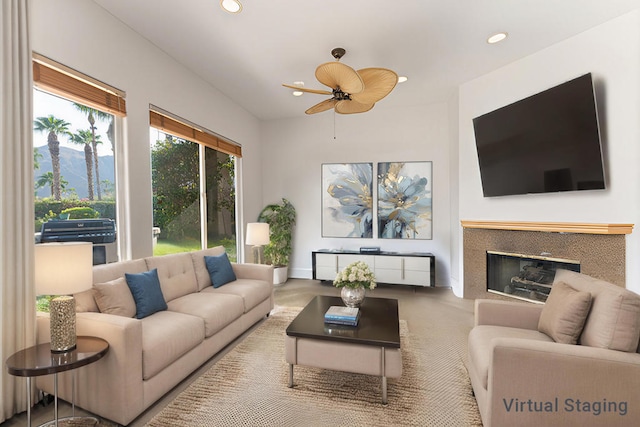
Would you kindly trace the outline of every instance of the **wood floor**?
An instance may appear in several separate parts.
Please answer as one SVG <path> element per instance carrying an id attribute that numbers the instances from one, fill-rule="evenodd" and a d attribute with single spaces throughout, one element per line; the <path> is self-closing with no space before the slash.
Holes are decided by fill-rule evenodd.
<path id="1" fill-rule="evenodd" d="M 457 298 L 449 288 L 426 288 L 392 285 L 380 285 L 372 291 L 367 291 L 367 295 L 378 297 L 395 298 L 399 300 L 399 315 L 400 319 L 406 320 L 410 329 L 417 334 L 434 325 L 425 325 L 424 307 L 422 303 L 426 299 L 437 299 L 443 311 L 443 322 L 453 321 L 472 326 L 473 320 L 473 301 Z M 316 295 L 339 295 L 340 290 L 335 288 L 329 283 L 303 279 L 289 279 L 285 284 L 275 287 L 275 304 L 280 306 L 295 307 L 303 307 Z M 230 350 L 257 326 L 252 328 L 193 373 L 130 424 L 131 427 L 140 427 L 145 425 L 150 419 L 170 402 L 195 379 L 207 370 Z M 38 404 L 32 409 L 32 425 L 39 425 L 53 419 L 53 404 L 45 406 Z M 26 426 L 26 413 L 21 413 L 1 424 L 0 427 Z M 71 416 L 71 406 L 65 402 L 60 402 L 59 409 L 60 417 Z M 91 415 L 76 407 L 76 416 Z"/>

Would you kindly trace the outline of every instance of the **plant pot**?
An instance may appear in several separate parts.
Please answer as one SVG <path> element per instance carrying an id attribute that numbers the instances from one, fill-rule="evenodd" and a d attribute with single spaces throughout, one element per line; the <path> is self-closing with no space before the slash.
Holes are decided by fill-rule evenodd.
<path id="1" fill-rule="evenodd" d="M 274 278 L 273 276 L 274 285 L 284 284 L 287 281 L 288 277 L 288 266 L 284 266 L 280 267 L 275 267 L 274 270 Z"/>

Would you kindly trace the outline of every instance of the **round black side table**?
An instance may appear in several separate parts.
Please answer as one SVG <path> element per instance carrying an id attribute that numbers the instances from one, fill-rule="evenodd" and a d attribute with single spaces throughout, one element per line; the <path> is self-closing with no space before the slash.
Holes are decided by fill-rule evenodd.
<path id="1" fill-rule="evenodd" d="M 75 350 L 59 353 L 52 353 L 50 343 L 45 343 L 30 347 L 15 353 L 6 360 L 6 365 L 10 375 L 26 377 L 27 381 L 27 425 L 31 427 L 31 377 L 54 374 L 54 408 L 55 426 L 58 426 L 58 373 L 76 369 L 94 362 L 100 359 L 108 352 L 109 346 L 108 342 L 101 338 L 88 336 L 78 336 Z M 75 414 L 75 376 L 72 385 L 72 407 Z"/>

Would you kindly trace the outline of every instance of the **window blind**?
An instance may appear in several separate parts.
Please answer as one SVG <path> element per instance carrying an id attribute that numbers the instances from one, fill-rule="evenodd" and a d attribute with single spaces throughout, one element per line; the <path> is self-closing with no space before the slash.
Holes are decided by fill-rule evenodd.
<path id="1" fill-rule="evenodd" d="M 71 100 L 108 113 L 122 117 L 126 116 L 126 105 L 124 92 L 114 88 L 40 55 L 34 53 L 32 62 L 34 86 L 39 89 Z"/>
<path id="2" fill-rule="evenodd" d="M 210 132 L 199 129 L 189 124 L 180 121 L 174 118 L 150 109 L 150 126 L 177 137 L 201 144 L 205 146 L 224 153 L 238 157 L 242 157 L 242 151 L 240 146 L 234 143 L 227 141 L 216 135 Z"/>

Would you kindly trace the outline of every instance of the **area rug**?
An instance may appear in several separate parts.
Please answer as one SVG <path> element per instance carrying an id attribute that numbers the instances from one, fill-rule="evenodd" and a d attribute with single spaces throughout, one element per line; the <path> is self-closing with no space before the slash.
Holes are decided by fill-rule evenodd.
<path id="1" fill-rule="evenodd" d="M 459 338 L 453 339 L 446 332 L 423 337 L 412 334 L 406 323 L 401 320 L 401 344 L 403 359 L 403 373 L 400 378 L 388 380 L 388 405 L 381 404 L 381 380 L 377 377 L 298 366 L 294 370 L 295 388 L 288 388 L 288 366 L 284 358 L 284 339 L 286 327 L 301 309 L 280 308 L 232 350 L 194 382 L 146 424 L 151 427 L 178 426 L 426 426 L 482 426 L 480 417 L 463 360 L 466 346 Z"/>

